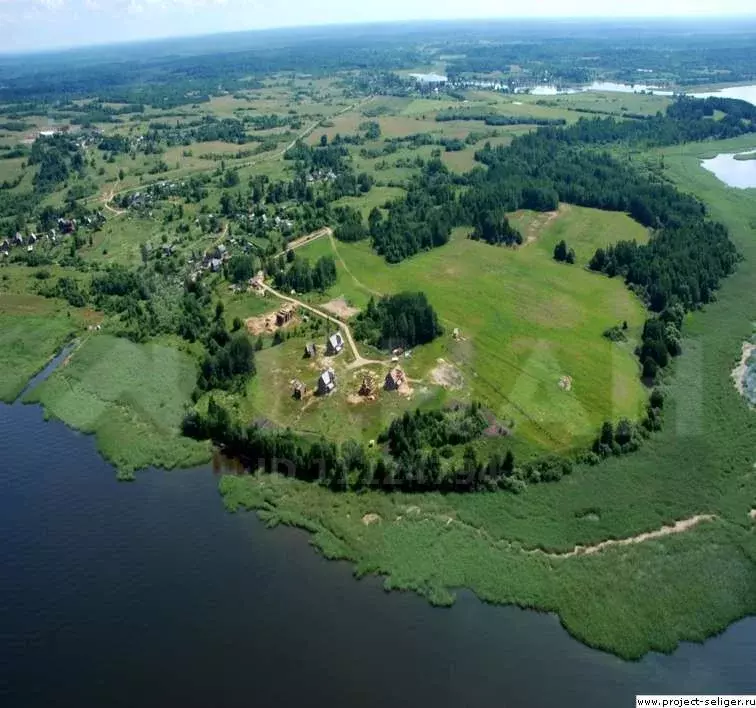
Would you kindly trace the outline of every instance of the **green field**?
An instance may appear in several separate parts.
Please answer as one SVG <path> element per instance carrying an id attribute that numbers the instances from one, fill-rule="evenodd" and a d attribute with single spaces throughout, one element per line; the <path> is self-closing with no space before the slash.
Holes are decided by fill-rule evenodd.
<path id="1" fill-rule="evenodd" d="M 31 295 L 0 294 L 0 366 L 4 372 L 0 384 L 0 401 L 11 403 L 19 395 L 30 378 L 42 368 L 53 355 L 75 336 L 80 324 L 78 320 L 73 320 L 54 302 Z"/>
<path id="2" fill-rule="evenodd" d="M 540 448 L 564 450 L 588 443 L 604 419 L 637 418 L 647 397 L 639 380 L 632 342 L 614 345 L 602 336 L 603 330 L 627 320 L 631 340 L 637 336 L 644 317 L 642 305 L 625 288 L 621 281 L 600 277 L 580 267 L 597 245 L 621 239 L 647 239 L 646 231 L 626 215 L 565 206 L 558 215 L 519 214 L 513 219 L 533 241 L 514 251 L 468 240 L 464 229 L 457 230 L 450 244 L 393 266 L 388 265 L 366 244 L 335 243 L 339 280 L 320 300 L 342 297 L 357 306 L 364 306 L 371 295 L 416 289 L 425 291 L 447 330 L 445 337 L 417 350 L 407 368 L 412 377 L 431 385 L 438 358 L 460 370 L 466 383 L 454 396 L 481 400 L 502 420 L 515 420 L 517 437 Z M 572 267 L 554 262 L 552 257 L 554 245 L 563 237 L 578 252 L 578 263 Z M 300 255 L 314 259 L 333 248 L 325 238 L 300 250 Z M 558 383 L 563 375 L 572 377 L 572 391 L 563 391 Z M 450 335 L 458 327 L 464 340 L 456 343 Z M 307 426 L 307 413 L 301 423 Z"/>
<path id="3" fill-rule="evenodd" d="M 43 269 L 32 269 L 21 266 L 4 266 L 0 283 L 0 361 L 4 374 L 0 382 L 0 401 L 11 402 L 18 396 L 31 377 L 41 369 L 62 347 L 84 331 L 88 325 L 99 323 L 101 315 L 87 308 L 72 308 L 61 300 L 41 297 L 37 291 L 43 281 L 31 275 L 43 271 L 51 278 L 66 276 L 75 278 L 85 285 L 88 281 L 87 274 L 58 267 L 50 267 Z"/>
<path id="4" fill-rule="evenodd" d="M 348 354 L 343 354 L 328 362 L 335 369 L 338 387 L 334 393 L 325 397 L 310 395 L 303 402 L 292 398 L 292 379 L 300 379 L 312 393 L 316 387 L 318 376 L 327 365 L 322 356 L 315 361 L 303 358 L 304 344 L 309 341 L 315 341 L 322 351 L 325 338 L 325 328 L 316 335 L 295 337 L 278 346 L 266 348 L 257 355 L 258 375 L 251 380 L 245 398 L 230 397 L 227 402 L 236 409 L 241 420 L 268 420 L 281 427 L 289 426 L 306 435 L 321 435 L 340 442 L 351 438 L 366 442 L 376 439 L 396 415 L 423 405 L 437 405 L 445 400 L 445 392 L 438 387 L 414 383 L 411 397 L 383 391 L 382 384 L 389 367 L 388 357 L 383 356 L 384 364 L 367 365 L 354 369 L 348 368 Z M 363 376 L 371 373 L 379 384 L 374 402 L 358 395 Z M 224 394 L 214 394 L 216 399 L 221 400 Z M 402 364 L 409 374 L 412 367 Z"/>
<path id="5" fill-rule="evenodd" d="M 209 460 L 209 449 L 207 445 L 188 440 L 180 435 L 180 424 L 196 380 L 196 367 L 192 357 L 171 346 L 155 343 L 140 345 L 100 333 L 87 339 L 51 377 L 28 395 L 25 402 L 41 402 L 47 415 L 61 420 L 73 428 L 96 436 L 98 450 L 123 473 L 149 466 L 168 468 L 192 466 Z"/>
<path id="6" fill-rule="evenodd" d="M 692 191 L 709 205 L 713 216 L 727 224 L 745 259 L 737 273 L 726 281 L 715 303 L 688 318 L 683 354 L 668 385 L 665 428 L 635 454 L 577 470 L 557 484 L 531 486 L 521 494 L 422 495 L 334 494 L 318 487 L 276 477 L 224 477 L 220 487 L 229 508 L 257 508 L 268 524 L 293 524 L 312 531 L 316 545 L 328 557 L 352 560 L 358 573 L 385 574 L 387 589 L 411 589 L 442 605 L 451 601 L 453 588 L 469 587 L 483 600 L 556 612 L 566 629 L 586 643 L 634 659 L 651 650 L 670 652 L 682 641 L 702 641 L 745 615 L 756 613 L 756 532 L 748 512 L 756 507 L 756 485 L 754 415 L 733 387 L 729 374 L 740 353 L 740 343 L 752 336 L 756 297 L 754 282 L 756 206 L 747 191 L 728 189 L 699 167 L 700 156 L 712 153 L 711 144 L 663 149 L 667 175 L 683 189 Z M 559 558 L 552 555 L 611 539 L 624 539 L 702 514 L 714 516 L 683 532 L 585 555 Z M 747 140 L 719 144 L 722 152 L 746 148 Z M 338 245 L 341 253 L 360 252 L 360 246 Z M 381 520 L 368 524 L 362 521 L 365 514 L 376 514 Z M 659 153 L 648 156 L 649 164 L 658 164 Z"/>
<path id="7" fill-rule="evenodd" d="M 534 125 L 488 126 L 482 120 L 436 121 L 441 110 L 566 121 L 603 115 L 655 114 L 669 106 L 670 98 L 623 93 L 577 93 L 545 97 L 463 89 L 432 97 L 369 95 L 350 71 L 319 79 L 285 72 L 192 105 L 119 112 L 116 119 L 91 124 L 105 135 L 145 139 L 154 122 L 174 126 L 274 115 L 277 127 L 257 130 L 254 119 L 220 140 L 161 136 L 149 150 L 138 139 L 109 155 L 90 134 L 81 169 L 36 195 L 31 213 L 1 215 L 3 234 L 48 230 L 56 217 L 40 215 L 41 206 L 54 205 L 70 217 L 69 188 L 86 187 L 81 203 L 107 217 L 105 223 L 79 227 L 76 248 L 40 241 L 31 252 L 15 246 L 0 268 L 0 362 L 4 367 L 0 399 L 10 401 L 63 344 L 79 337 L 68 360 L 25 398 L 77 430 L 94 435 L 100 452 L 124 475 L 148 466 L 187 467 L 208 460 L 211 446 L 180 437 L 180 423 L 195 399 L 198 357 L 213 349 L 208 326 L 219 301 L 227 325 L 278 310 L 280 300 L 232 290 L 223 273 L 198 272 L 203 255 L 223 243 L 232 255 L 272 256 L 290 239 L 330 222 L 330 208 L 349 205 L 367 214 L 403 193 L 425 163 L 437 156 L 458 175 L 475 167 L 474 154 L 486 143 L 505 145 Z M 752 138 L 642 152 L 614 143 L 610 151 L 700 197 L 713 218 L 726 223 L 745 260 L 709 306 L 686 317 L 682 355 L 665 370 L 660 384 L 666 395 L 664 428 L 633 454 L 609 458 L 596 467 L 578 466 L 557 484 L 529 483 L 521 493 L 430 494 L 332 493 L 322 487 L 273 476 L 224 477 L 219 488 L 229 509 L 257 509 L 266 521 L 307 528 L 323 555 L 353 562 L 358 574 L 383 574 L 387 589 L 413 590 L 437 604 L 450 604 L 455 588 L 469 588 L 483 600 L 555 612 L 569 632 L 586 643 L 634 659 L 651 650 L 672 651 L 681 640 L 703 640 L 756 609 L 756 419 L 732 384 L 731 373 L 756 319 L 756 207 L 752 191 L 729 189 L 700 167 L 701 157 L 754 148 Z M 512 450 L 518 465 L 538 455 L 584 451 L 604 421 L 643 416 L 649 392 L 641 382 L 635 349 L 647 311 L 619 278 L 609 279 L 585 267 L 597 248 L 625 239 L 647 242 L 650 233 L 626 215 L 563 204 L 556 213 L 516 212 L 508 216 L 526 241 L 516 250 L 468 240 L 469 228 L 456 228 L 449 244 L 390 266 L 365 242 L 344 244 L 326 236 L 297 251 L 300 257 L 335 256 L 339 279 L 327 292 L 301 296 L 318 307 L 337 299 L 360 309 L 373 297 L 405 290 L 424 290 L 444 324 L 445 334 L 399 361 L 409 377 L 409 391 L 387 393 L 380 387 L 392 356 L 361 345 L 360 354 L 371 361 L 353 367 L 349 351 L 331 360 L 302 358 L 305 342 L 322 345 L 331 325 L 301 311 L 277 347 L 268 330 L 256 355 L 257 373 L 240 392 L 212 391 L 244 423 L 263 422 L 340 442 L 353 438 L 369 444 L 406 410 L 479 400 L 511 434 L 474 441 L 481 460 L 493 449 Z M 86 289 L 98 272 L 114 263 L 140 270 L 136 278 L 160 282 L 159 298 L 130 292 L 129 306 L 90 296 L 105 313 L 41 297 L 42 285 L 66 274 Z M 176 326 L 136 331 L 142 344 L 109 335 L 148 305 L 164 306 L 190 276 L 210 295 L 201 301 L 207 320 L 195 336 Z M 285 148 L 299 138 L 314 146 L 323 135 L 349 137 L 337 171 L 368 172 L 375 182 L 369 193 L 344 197 L 336 176 L 283 159 Z M 202 175 L 202 195 L 165 196 L 121 211 L 103 204 L 114 195 Z M 0 160 L 0 181 L 23 177 L 2 202 L 12 207 L 17 195 L 34 190 L 38 166 L 27 157 Z M 0 145 L 13 147 L 50 123 L 52 106 L 41 102 L 25 133 L 0 134 Z M 307 184 L 307 197 L 293 190 L 255 195 L 255 177 L 288 182 L 296 176 Z M 337 372 L 337 390 L 325 398 L 311 396 L 319 371 L 331 364 Z M 71 109 L 82 102 L 56 107 L 56 124 L 72 123 L 75 134 L 89 118 Z M 577 253 L 574 266 L 553 261 L 553 249 L 562 238 Z M 373 401 L 356 393 L 368 372 L 379 383 Z M 602 333 L 625 322 L 628 341 L 613 344 Z M 360 125 L 371 119 L 381 126 L 380 138 L 367 141 Z M 301 402 L 291 396 L 295 378 L 311 391 Z M 610 540 L 627 540 L 587 554 L 573 551 Z M 445 152 L 444 139 L 466 140 L 464 150 Z M 433 145 L 395 140 L 425 132 Z M 686 519 L 678 534 L 659 531 Z M 195 405 L 202 411 L 211 394 L 203 393 Z M 443 63 L 430 62 L 425 70 L 446 71 Z M 25 268 L 23 262 L 68 264 Z M 458 179 L 456 192 L 474 187 Z"/>

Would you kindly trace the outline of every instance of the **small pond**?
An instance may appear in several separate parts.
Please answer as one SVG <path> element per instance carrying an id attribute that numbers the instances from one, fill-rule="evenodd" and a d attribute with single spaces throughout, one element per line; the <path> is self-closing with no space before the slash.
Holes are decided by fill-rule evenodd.
<path id="1" fill-rule="evenodd" d="M 756 154 L 756 150 L 751 150 L 738 153 L 724 153 L 710 159 L 702 160 L 701 166 L 713 173 L 716 177 L 729 186 L 742 189 L 751 188 L 756 188 L 756 159 L 742 159 L 745 156 Z M 741 159 L 737 159 L 739 155 Z"/>

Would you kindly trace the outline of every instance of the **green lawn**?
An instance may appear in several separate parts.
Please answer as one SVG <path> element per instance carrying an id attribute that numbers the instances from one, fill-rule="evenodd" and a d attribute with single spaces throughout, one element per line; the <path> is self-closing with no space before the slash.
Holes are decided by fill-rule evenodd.
<path id="1" fill-rule="evenodd" d="M 152 465 L 167 468 L 193 466 L 209 459 L 209 446 L 180 437 L 180 424 L 196 380 L 196 364 L 190 356 L 171 346 L 155 343 L 140 345 L 104 334 L 98 334 L 88 338 L 72 356 L 68 364 L 58 369 L 50 378 L 29 394 L 26 402 L 41 402 L 47 414 L 82 432 L 95 434 L 99 451 L 121 471 L 130 471 Z"/>
<path id="2" fill-rule="evenodd" d="M 320 300 L 343 296 L 358 307 L 365 305 L 371 294 L 423 289 L 439 313 L 448 335 L 416 351 L 412 361 L 413 374 L 427 383 L 439 357 L 459 368 L 468 384 L 458 395 L 482 400 L 502 420 L 515 420 L 518 437 L 538 447 L 561 450 L 588 443 L 603 420 L 638 416 L 647 397 L 638 379 L 638 366 L 630 344 L 613 344 L 602 336 L 604 330 L 627 319 L 631 339 L 637 337 L 644 318 L 643 306 L 626 290 L 622 282 L 588 272 L 578 264 L 570 266 L 553 262 L 553 247 L 560 238 L 566 238 L 582 260 L 599 244 L 623 238 L 647 238 L 644 229 L 624 215 L 568 206 L 557 217 L 532 230 L 534 241 L 516 250 L 468 241 L 465 229 L 456 230 L 454 239 L 447 245 L 392 266 L 372 252 L 367 242 L 349 244 L 337 242 L 338 282 Z M 314 259 L 328 252 L 330 244 L 323 239 L 302 249 L 298 255 Z M 558 386 L 561 376 L 572 376 L 572 391 L 566 392 Z M 465 341 L 456 342 L 449 336 L 454 328 L 459 328 Z M 536 216 L 521 214 L 520 221 L 532 221 Z"/>

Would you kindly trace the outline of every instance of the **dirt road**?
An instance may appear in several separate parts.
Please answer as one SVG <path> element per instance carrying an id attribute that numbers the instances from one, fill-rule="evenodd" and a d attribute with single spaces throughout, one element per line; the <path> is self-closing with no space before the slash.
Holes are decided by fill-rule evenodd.
<path id="1" fill-rule="evenodd" d="M 268 285 L 263 285 L 264 289 L 279 299 L 292 303 L 336 325 L 338 329 L 344 333 L 347 342 L 355 360 L 348 365 L 348 369 L 352 369 L 371 364 L 379 364 L 384 362 L 377 360 L 371 360 L 363 358 L 360 354 L 350 328 L 347 324 L 330 315 L 326 312 L 301 301 L 299 299 L 285 295 L 274 289 Z"/>
<path id="2" fill-rule="evenodd" d="M 275 258 L 285 255 L 288 250 L 295 250 L 312 242 L 324 236 L 332 237 L 333 232 L 330 227 L 325 227 L 294 240 L 288 244 L 285 250 L 280 252 L 275 255 Z"/>
<path id="3" fill-rule="evenodd" d="M 155 184 L 171 179 L 186 178 L 198 173 L 215 171 L 215 167 L 189 170 L 186 174 L 176 175 L 167 174 L 150 182 L 118 190 L 114 188 L 95 197 L 89 197 L 83 201 L 88 202 L 95 199 L 103 202 L 104 208 L 118 216 L 126 212 L 111 207 L 110 203 L 117 194 L 125 193 L 139 189 L 144 190 Z M 261 155 L 252 160 L 232 165 L 236 169 L 248 167 L 272 160 L 283 159 L 285 153 L 299 141 L 305 138 L 317 128 L 321 121 L 319 120 L 310 124 L 304 129 L 286 146 L 271 153 Z M 372 95 L 347 106 L 331 116 L 336 117 L 356 109 L 373 99 Z"/>

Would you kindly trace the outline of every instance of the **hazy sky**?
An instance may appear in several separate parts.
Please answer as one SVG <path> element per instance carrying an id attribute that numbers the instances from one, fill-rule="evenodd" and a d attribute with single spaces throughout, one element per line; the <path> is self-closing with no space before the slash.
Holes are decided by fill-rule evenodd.
<path id="1" fill-rule="evenodd" d="M 418 19 L 602 16 L 615 12 L 618 5 L 610 0 L 531 0 L 527 2 L 508 0 L 466 0 L 462 2 L 447 0 L 291 0 L 0 0 L 0 52 L 103 43 L 148 38 L 287 26 Z M 623 16 L 756 15 L 754 0 L 637 0 L 619 5 Z"/>

